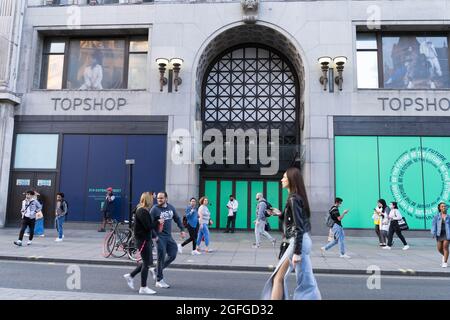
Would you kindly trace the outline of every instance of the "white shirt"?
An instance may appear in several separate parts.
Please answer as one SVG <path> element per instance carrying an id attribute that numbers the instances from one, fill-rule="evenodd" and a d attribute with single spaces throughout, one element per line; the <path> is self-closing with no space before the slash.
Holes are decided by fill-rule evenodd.
<path id="1" fill-rule="evenodd" d="M 390 211 L 389 218 L 393 220 L 397 220 L 397 221 L 402 219 L 402 216 L 398 209 L 393 209 Z"/>
<path id="2" fill-rule="evenodd" d="M 233 216 L 236 211 L 237 213 L 238 205 L 238 201 L 236 200 L 232 200 L 234 201 L 229 201 L 227 205 L 228 211 L 228 216 Z"/>

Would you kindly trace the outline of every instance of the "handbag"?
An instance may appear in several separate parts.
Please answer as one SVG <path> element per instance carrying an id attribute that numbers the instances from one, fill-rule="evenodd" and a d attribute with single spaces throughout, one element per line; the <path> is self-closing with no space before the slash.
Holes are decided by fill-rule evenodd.
<path id="1" fill-rule="evenodd" d="M 280 251 L 278 257 L 279 261 L 281 259 L 289 246 L 289 242 L 286 242 L 286 239 L 283 239 L 280 245 Z"/>
<path id="2" fill-rule="evenodd" d="M 36 211 L 36 220 L 43 219 L 44 217 L 42 211 L 38 211 L 37 213 Z"/>
<path id="3" fill-rule="evenodd" d="M 403 216 L 401 220 L 398 220 L 398 226 L 401 231 L 404 231 L 409 230 L 409 227 L 407 223 L 405 218 Z"/>

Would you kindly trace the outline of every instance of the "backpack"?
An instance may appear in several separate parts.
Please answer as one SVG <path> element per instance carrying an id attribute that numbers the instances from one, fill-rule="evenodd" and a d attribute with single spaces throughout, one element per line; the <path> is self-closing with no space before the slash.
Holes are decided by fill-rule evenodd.
<path id="1" fill-rule="evenodd" d="M 268 201 L 264 201 L 265 204 L 266 202 L 266 206 L 265 217 L 271 217 L 272 215 L 267 212 L 270 212 L 273 208 L 273 207 Z"/>
<path id="2" fill-rule="evenodd" d="M 331 214 L 331 212 L 334 207 L 332 207 L 329 211 L 326 217 L 325 222 L 325 223 L 328 228 L 332 228 L 335 223 L 335 222 L 332 217 Z"/>
<path id="3" fill-rule="evenodd" d="M 67 210 L 67 211 L 65 216 L 66 220 L 69 212 L 69 204 L 68 203 L 64 198 L 61 203 L 62 206 L 64 202 L 65 204 L 66 202 Z"/>

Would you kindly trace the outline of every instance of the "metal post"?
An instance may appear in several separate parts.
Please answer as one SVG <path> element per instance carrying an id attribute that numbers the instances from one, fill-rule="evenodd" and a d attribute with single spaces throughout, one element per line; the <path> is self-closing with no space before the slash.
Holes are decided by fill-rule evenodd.
<path id="1" fill-rule="evenodd" d="M 133 205 L 132 201 L 133 189 L 132 191 L 133 179 L 133 165 L 135 164 L 135 160 L 133 159 L 129 159 L 131 160 L 126 160 L 126 164 L 128 167 L 128 199 L 129 203 L 128 210 L 129 218 L 128 216 L 129 225 L 131 228 L 132 220 L 132 209 Z"/>

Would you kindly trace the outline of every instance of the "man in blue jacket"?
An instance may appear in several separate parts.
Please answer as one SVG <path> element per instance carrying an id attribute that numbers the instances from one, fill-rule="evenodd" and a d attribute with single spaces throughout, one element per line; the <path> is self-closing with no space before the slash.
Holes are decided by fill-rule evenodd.
<path id="1" fill-rule="evenodd" d="M 184 228 L 181 220 L 177 213 L 175 208 L 167 202 L 167 192 L 160 192 L 157 196 L 157 205 L 153 206 L 150 212 L 153 220 L 158 220 L 163 219 L 164 221 L 162 229 L 159 229 L 157 233 L 158 238 L 157 243 L 158 260 L 156 270 L 157 274 L 155 276 L 155 268 L 150 269 L 156 279 L 155 287 L 166 288 L 171 287 L 164 281 L 163 270 L 169 266 L 175 259 L 177 255 L 178 249 L 177 243 L 176 243 L 171 234 L 172 230 L 172 221 L 173 219 L 181 231 L 181 237 L 184 238 L 185 236 Z"/>

